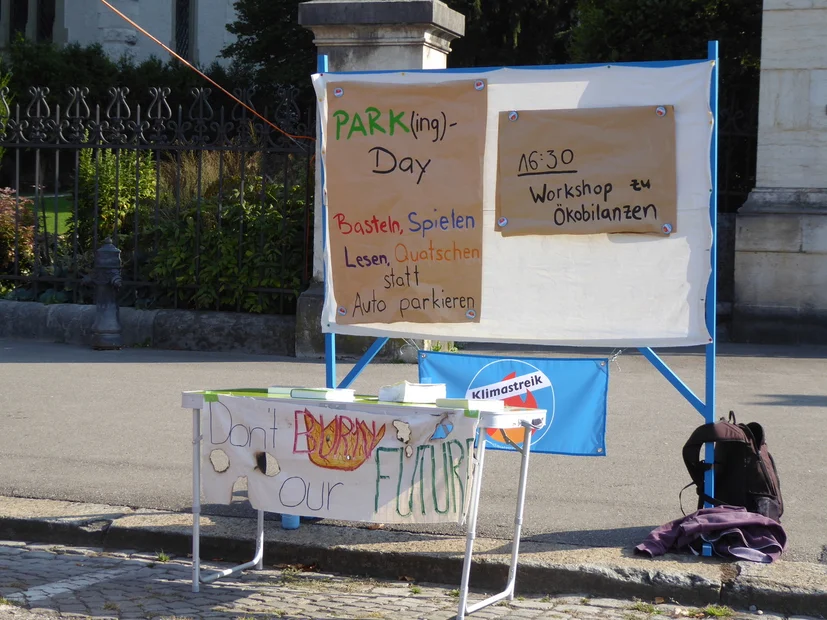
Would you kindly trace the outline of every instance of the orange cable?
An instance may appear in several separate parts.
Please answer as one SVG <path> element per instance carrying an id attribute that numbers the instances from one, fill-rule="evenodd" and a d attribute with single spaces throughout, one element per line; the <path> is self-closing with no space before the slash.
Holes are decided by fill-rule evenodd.
<path id="1" fill-rule="evenodd" d="M 175 52 L 161 41 L 113 6 L 106 0 L 100 0 L 105 6 L 160 46 L 175 58 L 184 64 L 217 88 L 226 95 L 266 123 L 278 132 L 295 141 L 301 139 L 315 141 L 314 137 L 293 135 L 283 130 L 254 109 L 236 97 L 211 78 L 202 72 L 188 61 Z"/>

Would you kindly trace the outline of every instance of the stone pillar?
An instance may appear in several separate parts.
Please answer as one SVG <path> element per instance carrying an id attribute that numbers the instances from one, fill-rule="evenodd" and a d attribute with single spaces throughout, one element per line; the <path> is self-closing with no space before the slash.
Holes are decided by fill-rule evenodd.
<path id="1" fill-rule="evenodd" d="M 38 21 L 38 4 L 37 0 L 25 0 L 28 5 L 28 17 L 25 36 L 30 41 L 36 41 L 37 37 Z M 19 4 L 20 0 L 17 0 Z"/>
<path id="2" fill-rule="evenodd" d="M 53 42 L 57 45 L 65 45 L 69 43 L 68 32 L 66 25 L 66 12 L 67 7 L 65 2 L 56 2 L 55 9 L 55 21 L 53 29 Z"/>
<path id="3" fill-rule="evenodd" d="M 438 0 L 312 0 L 299 5 L 299 23 L 313 32 L 318 54 L 328 56 L 329 72 L 390 70 L 445 69 L 451 41 L 464 34 L 465 17 Z M 323 270 L 320 172 L 317 164 L 314 218 L 315 242 L 313 254 L 313 284 L 300 296 L 297 312 L 296 357 L 318 357 L 324 354 L 324 342 L 321 330 L 321 313 L 323 301 Z M 337 339 L 337 354 L 361 355 L 371 343 L 371 339 L 339 335 Z M 385 356 L 394 356 L 393 350 L 386 345 Z M 322 160 L 317 149 L 317 163 Z"/>
<path id="4" fill-rule="evenodd" d="M 764 0 L 756 187 L 737 214 L 733 335 L 738 341 L 789 343 L 827 343 L 827 34 L 827 0 Z"/>
<path id="5" fill-rule="evenodd" d="M 11 4 L 11 0 L 0 0 L 0 48 L 4 49 L 8 47 L 10 43 L 10 28 L 11 22 L 10 18 Z"/>

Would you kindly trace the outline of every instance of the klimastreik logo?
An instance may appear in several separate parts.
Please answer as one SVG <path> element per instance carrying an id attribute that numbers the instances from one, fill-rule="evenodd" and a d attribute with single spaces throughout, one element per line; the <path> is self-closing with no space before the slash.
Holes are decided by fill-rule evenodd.
<path id="1" fill-rule="evenodd" d="M 548 376 L 535 366 L 525 361 L 514 359 L 495 360 L 481 368 L 468 385 L 465 397 L 471 399 L 490 399 L 503 400 L 506 406 L 546 409 L 547 414 L 545 427 L 532 432 L 532 446 L 542 439 L 551 427 L 554 416 L 555 405 L 554 388 Z M 508 445 L 505 437 L 516 443 L 521 444 L 524 436 L 522 427 L 514 429 L 487 429 L 488 441 L 498 446 Z"/>

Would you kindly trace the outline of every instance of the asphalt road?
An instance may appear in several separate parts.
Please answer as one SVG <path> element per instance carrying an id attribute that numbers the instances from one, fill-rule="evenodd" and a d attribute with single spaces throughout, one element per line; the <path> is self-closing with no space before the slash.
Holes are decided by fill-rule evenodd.
<path id="1" fill-rule="evenodd" d="M 274 357 L 133 349 L 114 352 L 98 352 L 72 346 L 0 339 L 0 495 L 55 499 L 185 511 L 191 505 L 191 414 L 179 406 L 182 390 L 261 386 L 274 384 L 323 385 L 324 363 Z M 611 365 L 606 457 L 595 458 L 536 455 L 531 460 L 523 537 L 579 545 L 634 546 L 658 525 L 681 516 L 677 493 L 689 480 L 681 456 L 682 444 L 702 419 L 643 357 L 629 350 Z M 765 425 L 768 443 L 779 467 L 785 504 L 783 523 L 790 539 L 786 559 L 827 563 L 827 482 L 827 348 L 726 345 L 719 347 L 717 388 L 720 413 L 735 409 L 741 421 L 758 421 Z M 478 531 L 480 536 L 509 538 L 520 462 L 515 454 L 489 451 Z M 354 386 L 361 392 L 374 392 L 382 385 L 404 379 L 416 380 L 414 365 L 374 363 L 369 366 Z M 696 350 L 662 355 L 687 384 L 703 396 L 703 356 Z M 206 507 L 206 513 L 249 514 L 246 503 Z M 518 355 L 561 355 L 552 351 L 523 349 Z M 684 509 L 694 510 L 692 490 L 684 494 Z M 416 529 L 458 533 L 452 526 Z M 340 379 L 351 365 L 339 363 Z"/>

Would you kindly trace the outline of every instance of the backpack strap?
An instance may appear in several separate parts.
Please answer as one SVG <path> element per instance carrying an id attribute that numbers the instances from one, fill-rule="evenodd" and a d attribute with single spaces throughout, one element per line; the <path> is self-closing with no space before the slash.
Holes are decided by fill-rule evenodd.
<path id="1" fill-rule="evenodd" d="M 699 492 L 700 487 L 698 487 L 698 494 L 704 502 L 708 503 L 714 506 L 720 506 L 725 505 L 725 503 L 704 493 Z M 686 513 L 683 508 L 682 501 L 682 497 L 684 490 L 696 484 L 693 482 L 691 482 L 681 489 L 679 493 L 679 505 L 683 516 L 686 516 Z"/>
<path id="2" fill-rule="evenodd" d="M 684 462 L 691 477 L 699 492 L 704 486 L 703 480 L 705 472 L 713 466 L 700 460 L 700 447 L 707 443 L 732 442 L 752 443 L 743 429 L 736 425 L 728 422 L 721 421 L 716 423 L 708 423 L 696 428 L 685 444 L 682 453 Z"/>

